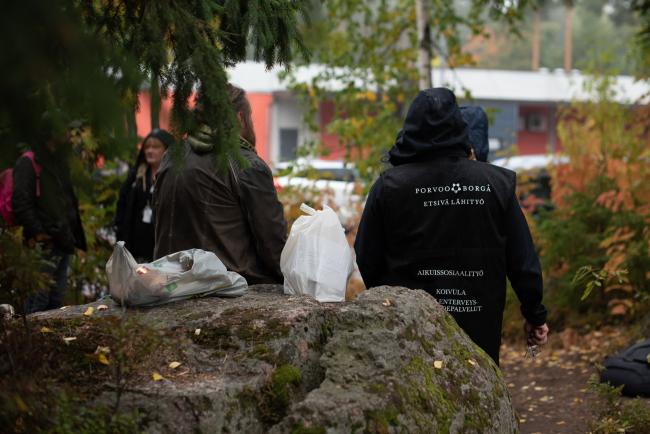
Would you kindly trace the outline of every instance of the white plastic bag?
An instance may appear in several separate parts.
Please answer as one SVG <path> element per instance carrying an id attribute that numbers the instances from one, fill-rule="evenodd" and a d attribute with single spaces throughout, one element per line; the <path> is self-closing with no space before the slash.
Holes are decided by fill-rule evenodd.
<path id="1" fill-rule="evenodd" d="M 353 269 L 353 257 L 343 229 L 335 212 L 330 208 L 325 206 L 322 211 L 317 211 L 303 203 L 300 208 L 306 215 L 301 216 L 294 222 L 287 241 L 281 255 L 281 269 L 284 276 L 284 294 L 304 294 L 309 295 L 322 302 L 339 302 L 345 300 L 347 283 Z"/>
<path id="2" fill-rule="evenodd" d="M 127 306 L 153 306 L 197 296 L 217 295 L 227 297 L 233 297 L 245 294 L 248 287 L 246 280 L 240 275 L 227 269 L 214 253 L 198 249 L 191 249 L 170 254 L 151 263 L 138 264 L 125 247 L 122 240 L 115 245 L 113 253 L 106 264 L 111 298 Z"/>

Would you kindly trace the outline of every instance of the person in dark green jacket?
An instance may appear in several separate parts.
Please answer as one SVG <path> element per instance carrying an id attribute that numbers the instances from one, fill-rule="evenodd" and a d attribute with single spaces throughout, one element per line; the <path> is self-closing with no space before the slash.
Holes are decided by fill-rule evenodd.
<path id="1" fill-rule="evenodd" d="M 230 85 L 229 98 L 240 122 L 240 156 L 249 163 L 245 167 L 233 159 L 229 159 L 225 167 L 215 163 L 214 150 L 216 146 L 209 128 L 204 122 L 197 132 L 186 139 L 183 144 L 185 148 L 182 161 L 176 161 L 166 152 L 158 174 L 154 190 L 155 236 L 154 258 L 159 258 L 177 251 L 198 248 L 215 253 L 227 268 L 242 275 L 249 284 L 268 283 L 283 283 L 283 277 L 280 267 L 280 256 L 286 240 L 287 228 L 282 206 L 278 199 L 270 168 L 257 154 L 250 105 L 244 90 Z M 198 109 L 196 113 L 199 122 L 201 114 Z"/>
<path id="2" fill-rule="evenodd" d="M 86 241 L 79 212 L 78 202 L 70 179 L 68 161 L 71 148 L 68 137 L 64 134 L 56 134 L 50 122 L 44 118 L 41 134 L 42 139 L 33 147 L 35 163 L 42 168 L 38 177 L 30 160 L 26 155 L 19 158 L 13 172 L 12 206 L 17 223 L 22 226 L 24 239 L 27 244 L 41 243 L 45 252 L 45 258 L 51 264 L 43 269 L 52 276 L 54 283 L 50 288 L 45 288 L 29 297 L 24 308 L 27 313 L 57 308 L 62 306 L 65 295 L 69 257 L 77 249 L 86 251 Z"/>

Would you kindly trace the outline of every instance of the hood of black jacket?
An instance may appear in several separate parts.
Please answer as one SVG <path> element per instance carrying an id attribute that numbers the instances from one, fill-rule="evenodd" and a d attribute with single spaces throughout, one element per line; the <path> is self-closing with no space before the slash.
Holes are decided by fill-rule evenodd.
<path id="1" fill-rule="evenodd" d="M 468 142 L 468 127 L 459 110 L 455 96 L 448 88 L 432 88 L 420 91 L 410 106 L 402 129 L 399 133 L 395 144 L 389 152 L 389 161 L 393 166 L 446 156 L 468 156 L 471 148 Z"/>
<path id="2" fill-rule="evenodd" d="M 488 128 L 488 117 L 484 110 L 478 106 L 465 106 L 460 108 L 461 113 L 469 128 L 468 137 L 469 142 L 474 150 L 477 160 L 480 161 L 487 162 L 489 151 Z"/>

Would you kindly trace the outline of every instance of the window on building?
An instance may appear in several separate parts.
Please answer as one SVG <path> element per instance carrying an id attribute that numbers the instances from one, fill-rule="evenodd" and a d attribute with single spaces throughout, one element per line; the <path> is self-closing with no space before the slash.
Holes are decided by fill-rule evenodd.
<path id="1" fill-rule="evenodd" d="M 280 146 L 279 151 L 279 160 L 282 161 L 292 160 L 296 158 L 296 153 L 298 145 L 298 130 L 295 128 L 281 128 L 279 132 L 280 136 L 279 142 Z"/>
<path id="2" fill-rule="evenodd" d="M 527 117 L 527 130 L 531 132 L 537 133 L 541 133 L 546 132 L 547 128 L 547 121 L 546 116 L 542 113 L 530 113 Z"/>

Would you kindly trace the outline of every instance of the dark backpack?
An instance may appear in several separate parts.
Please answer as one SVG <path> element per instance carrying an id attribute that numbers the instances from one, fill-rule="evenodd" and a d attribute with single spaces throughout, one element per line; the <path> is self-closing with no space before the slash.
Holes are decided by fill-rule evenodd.
<path id="1" fill-rule="evenodd" d="M 645 396 L 650 397 L 650 338 L 625 349 L 615 355 L 606 358 L 604 364 L 605 369 L 601 372 L 600 382 L 606 382 L 616 387 L 623 385 L 622 393 L 627 396 Z"/>
<path id="2" fill-rule="evenodd" d="M 12 226 L 16 224 L 15 217 L 13 212 L 11 200 L 13 191 L 13 168 L 10 168 L 0 172 L 0 217 L 5 221 L 8 226 Z M 31 162 L 35 173 L 36 181 L 36 197 L 40 197 L 40 175 L 42 168 L 35 161 L 34 153 L 32 151 L 23 152 L 23 156 L 28 158 Z"/>

